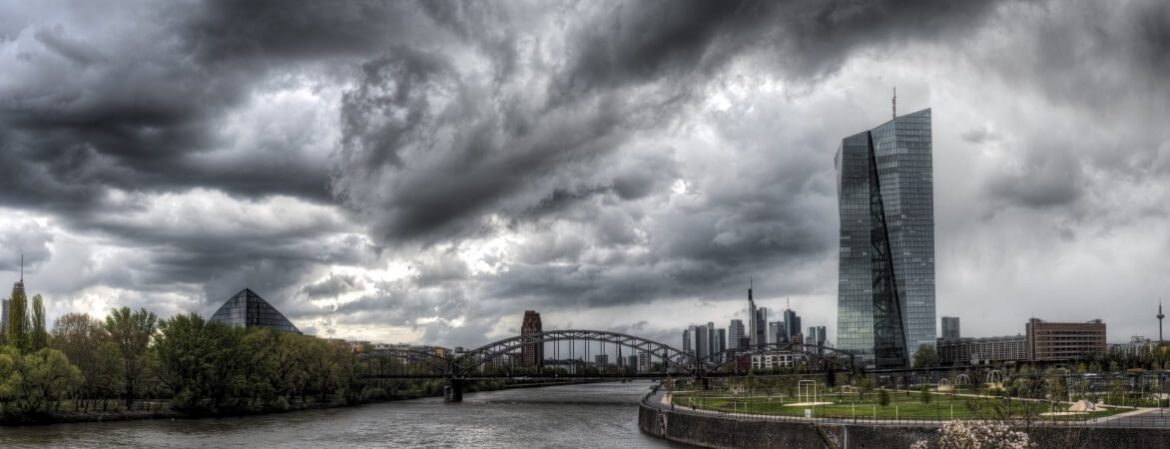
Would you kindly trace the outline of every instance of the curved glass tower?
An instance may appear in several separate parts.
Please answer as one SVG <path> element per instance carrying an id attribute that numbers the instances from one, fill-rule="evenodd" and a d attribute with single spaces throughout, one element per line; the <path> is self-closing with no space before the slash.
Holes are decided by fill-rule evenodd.
<path id="1" fill-rule="evenodd" d="M 839 200 L 840 230 L 837 348 L 857 353 L 867 366 L 878 368 L 897 368 L 909 366 L 912 354 L 921 345 L 934 345 L 936 336 L 935 313 L 934 240 L 931 118 L 930 108 L 895 118 L 873 129 L 844 138 L 835 157 Z"/>

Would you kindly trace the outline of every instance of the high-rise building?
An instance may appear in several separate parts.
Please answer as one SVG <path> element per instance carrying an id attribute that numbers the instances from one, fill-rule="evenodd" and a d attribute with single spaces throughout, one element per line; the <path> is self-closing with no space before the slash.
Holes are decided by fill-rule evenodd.
<path id="1" fill-rule="evenodd" d="M 608 365 L 608 354 L 598 354 L 594 356 L 594 361 L 595 365 L 600 367 L 604 367 Z"/>
<path id="2" fill-rule="evenodd" d="M 783 315 L 785 326 L 784 341 L 788 342 L 792 341 L 793 336 L 801 332 L 801 319 L 791 308 L 784 310 Z"/>
<path id="3" fill-rule="evenodd" d="M 697 358 L 704 359 L 710 355 L 709 338 L 709 329 L 704 325 L 696 325 L 695 340 L 695 353 Z"/>
<path id="4" fill-rule="evenodd" d="M 757 344 L 761 345 L 767 343 L 768 339 L 766 335 L 767 329 L 767 325 L 768 309 L 765 307 L 758 307 L 756 310 L 756 331 L 757 333 L 756 338 Z"/>
<path id="5" fill-rule="evenodd" d="M 774 322 L 776 321 L 768 323 L 767 343 L 772 344 L 785 342 L 786 333 L 785 328 L 785 322 Z"/>
<path id="6" fill-rule="evenodd" d="M 521 329 L 521 334 L 522 338 L 532 338 L 531 342 L 526 341 L 522 346 L 521 351 L 521 355 L 522 365 L 526 367 L 542 367 L 544 360 L 544 344 L 538 337 L 542 330 L 542 326 L 540 314 L 533 310 L 527 310 L 524 314 Z"/>
<path id="7" fill-rule="evenodd" d="M 945 317 L 941 317 L 941 327 L 942 339 L 947 340 L 956 340 L 961 338 L 960 327 L 960 321 L 959 317 Z"/>
<path id="8" fill-rule="evenodd" d="M 7 332 L 8 319 L 9 307 L 9 299 L 2 299 L 0 302 L 0 335 L 5 335 Z"/>
<path id="9" fill-rule="evenodd" d="M 826 339 L 826 326 L 810 326 L 808 329 L 808 334 L 806 337 L 806 344 L 820 346 L 824 346 Z"/>
<path id="10" fill-rule="evenodd" d="M 693 338 L 692 336 L 695 332 L 695 326 L 691 325 L 686 329 L 683 330 L 683 344 L 682 349 L 684 353 L 694 354 L 693 347 Z"/>
<path id="11" fill-rule="evenodd" d="M 743 321 L 736 319 L 731 320 L 728 332 L 728 346 L 732 349 L 739 349 L 740 339 L 746 336 Z"/>
<path id="12" fill-rule="evenodd" d="M 650 371 L 651 357 L 649 352 L 645 351 L 642 351 L 637 355 L 638 359 L 637 360 L 638 372 L 646 372 Z"/>
<path id="13" fill-rule="evenodd" d="M 707 354 L 708 356 L 712 355 L 718 351 L 716 340 L 718 337 L 716 329 L 713 322 L 707 322 L 708 336 L 708 350 Z"/>
<path id="14" fill-rule="evenodd" d="M 718 329 L 716 333 L 716 348 L 713 349 L 714 353 L 719 354 L 723 353 L 727 351 L 727 329 Z"/>
<path id="15" fill-rule="evenodd" d="M 844 138 L 834 158 L 838 184 L 840 228 L 837 347 L 857 354 L 866 365 L 882 368 L 909 367 L 910 355 L 919 345 L 935 345 L 936 334 L 931 110 L 926 109 L 893 119 L 873 129 Z"/>
<path id="16" fill-rule="evenodd" d="M 748 294 L 749 307 L 748 312 L 748 330 L 749 344 L 754 347 L 764 342 L 759 339 L 758 334 L 757 309 L 753 297 L 753 290 L 749 285 Z"/>
<path id="17" fill-rule="evenodd" d="M 285 332 L 300 333 L 298 329 L 282 314 L 268 302 L 250 289 L 245 288 L 227 300 L 212 316 L 209 321 L 216 321 L 235 326 L 242 326 L 247 328 L 260 327 L 270 328 Z"/>

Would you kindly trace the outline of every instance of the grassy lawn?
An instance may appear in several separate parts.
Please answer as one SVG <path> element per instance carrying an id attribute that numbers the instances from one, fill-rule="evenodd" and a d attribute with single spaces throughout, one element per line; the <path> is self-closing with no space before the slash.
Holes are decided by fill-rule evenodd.
<path id="1" fill-rule="evenodd" d="M 1003 419 L 1047 412 L 1067 410 L 1068 404 L 1062 404 L 1052 407 L 1049 403 L 998 398 L 976 398 L 933 393 L 929 405 L 921 402 L 919 393 L 890 392 L 890 405 L 884 406 L 878 405 L 878 394 L 872 391 L 860 399 L 857 394 L 823 394 L 817 397 L 817 402 L 832 402 L 832 405 L 802 406 L 786 406 L 803 400 L 794 397 L 733 395 L 725 391 L 684 392 L 673 396 L 673 402 L 677 406 L 702 408 L 730 412 L 796 416 L 805 416 L 805 409 L 811 409 L 814 417 L 873 419 Z M 1110 409 L 1076 416 L 1042 416 L 1037 419 L 1052 420 L 1079 420 L 1111 415 L 1125 410 Z"/>

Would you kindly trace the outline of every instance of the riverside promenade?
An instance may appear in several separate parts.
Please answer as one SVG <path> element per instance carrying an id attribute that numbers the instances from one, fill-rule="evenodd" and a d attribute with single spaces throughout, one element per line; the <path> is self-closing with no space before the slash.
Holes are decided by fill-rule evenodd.
<path id="1" fill-rule="evenodd" d="M 793 449 L 832 448 L 841 449 L 882 448 L 908 448 L 919 440 L 937 440 L 938 429 L 945 420 L 920 420 L 812 418 L 727 412 L 680 406 L 671 403 L 671 393 L 656 388 L 644 397 L 639 411 L 639 428 L 645 433 L 673 441 L 709 448 L 770 448 Z M 1039 421 L 1011 421 L 1007 423 L 1027 433 L 1036 447 L 1046 449 L 1063 449 L 1068 447 L 1114 449 L 1138 449 L 1154 447 L 1170 447 L 1170 413 L 1156 408 L 1147 408 L 1084 421 L 1053 422 Z"/>

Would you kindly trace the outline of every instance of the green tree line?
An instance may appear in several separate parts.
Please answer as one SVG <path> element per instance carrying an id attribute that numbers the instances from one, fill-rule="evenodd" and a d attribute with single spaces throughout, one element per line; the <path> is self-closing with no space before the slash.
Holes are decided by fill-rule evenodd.
<path id="1" fill-rule="evenodd" d="M 0 337 L 0 417 L 7 421 L 35 420 L 51 413 L 132 410 L 165 401 L 174 410 L 194 414 L 244 413 L 286 409 L 296 406 L 325 403 L 334 405 L 400 396 L 414 397 L 442 392 L 442 381 L 368 383 L 359 376 L 363 361 L 347 343 L 259 328 L 249 329 L 208 321 L 195 314 L 184 314 L 161 320 L 146 309 L 115 308 L 102 321 L 86 314 L 70 313 L 58 318 L 47 331 L 41 296 L 35 296 L 29 308 L 23 291 L 13 290 L 7 325 Z"/>

